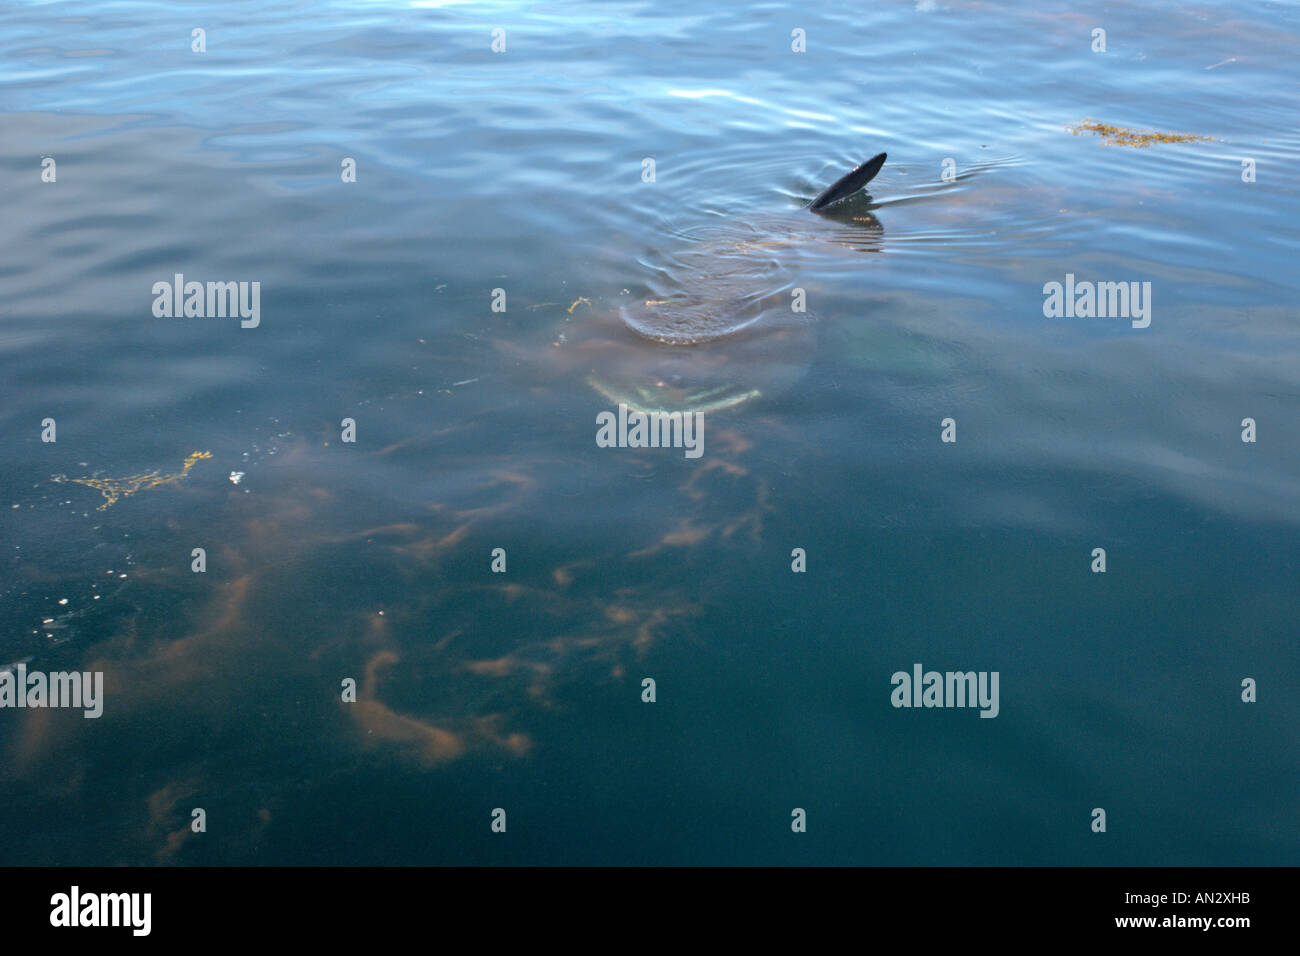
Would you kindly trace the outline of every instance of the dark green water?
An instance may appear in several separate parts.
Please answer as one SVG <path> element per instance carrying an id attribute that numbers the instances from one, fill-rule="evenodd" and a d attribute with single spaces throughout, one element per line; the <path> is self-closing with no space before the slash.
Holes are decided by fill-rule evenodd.
<path id="1" fill-rule="evenodd" d="M 1296 304 L 1299 13 L 1293 4 L 1133 4 L 1088 8 L 971 3 L 841 5 L 268 3 L 248 5 L 14 4 L 0 13 L 0 422 L 0 664 L 104 672 L 104 714 L 0 708 L 0 862 L 8 864 L 1293 864 L 1298 863 L 1296 582 L 1300 564 L 1300 324 Z M 758 396 L 705 415 L 704 451 L 596 447 L 596 414 L 614 407 L 590 379 L 687 391 L 704 381 Z M 711 315 L 758 317 L 713 351 L 657 345 L 630 333 L 619 312 L 676 295 L 717 296 Z M 999 673 L 999 710 L 892 707 L 892 674 L 924 669 Z M 261 282 L 260 319 L 155 317 L 153 284 L 188 280 Z M 1149 281 L 1150 320 L 1044 316 L 1045 283 Z M 836 177 L 880 150 L 891 157 L 868 191 L 821 219 L 800 208 Z M 182 479 L 117 500 L 50 478 L 171 473 L 195 450 L 212 452 Z M 1132 149 L 1066 129 L 1085 120 L 1211 138 Z"/>

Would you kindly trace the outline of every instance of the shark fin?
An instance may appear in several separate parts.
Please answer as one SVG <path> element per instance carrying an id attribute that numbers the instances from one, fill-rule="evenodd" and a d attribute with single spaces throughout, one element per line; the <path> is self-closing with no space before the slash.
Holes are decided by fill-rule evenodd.
<path id="1" fill-rule="evenodd" d="M 813 211 L 818 211 L 853 194 L 874 178 L 884 164 L 887 154 L 882 152 L 854 169 L 838 180 L 814 199 L 808 208 Z"/>

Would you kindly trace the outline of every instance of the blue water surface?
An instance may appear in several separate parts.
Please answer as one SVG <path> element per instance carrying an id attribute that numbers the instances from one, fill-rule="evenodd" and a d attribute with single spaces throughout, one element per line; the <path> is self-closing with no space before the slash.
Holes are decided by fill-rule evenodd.
<path id="1" fill-rule="evenodd" d="M 1292 3 L 768 2 L 28 2 L 0 7 L 0 543 L 0 664 L 104 673 L 104 712 L 0 709 L 0 861 L 9 864 L 620 864 L 1269 865 L 1299 863 L 1296 622 L 1300 511 L 1300 328 L 1297 310 L 1300 10 Z M 595 417 L 635 383 L 689 401 L 705 384 L 750 398 L 705 414 L 704 451 L 597 447 Z M 1000 710 L 892 707 L 891 675 L 914 666 L 1000 674 Z M 260 321 L 154 315 L 154 283 L 185 280 L 260 282 Z M 1076 281 L 1149 283 L 1150 319 L 1045 316 L 1044 285 Z M 638 309 L 669 318 L 682 303 L 755 321 L 710 351 L 658 344 L 627 328 Z M 833 179 L 882 150 L 890 159 L 865 192 L 820 218 L 802 208 Z M 191 451 L 211 452 L 183 477 L 107 503 L 94 487 L 51 479 L 175 474 Z M 1204 138 L 1134 149 L 1079 128 L 1086 121 Z"/>

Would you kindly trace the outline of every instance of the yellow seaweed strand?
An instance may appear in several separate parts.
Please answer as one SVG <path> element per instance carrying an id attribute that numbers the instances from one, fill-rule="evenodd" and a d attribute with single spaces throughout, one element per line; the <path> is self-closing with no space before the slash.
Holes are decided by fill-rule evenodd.
<path id="1" fill-rule="evenodd" d="M 140 491 L 179 481 L 185 477 L 196 462 L 214 457 L 208 451 L 194 451 L 184 460 L 181 472 L 165 475 L 157 471 L 118 478 L 101 479 L 93 478 L 68 478 L 63 475 L 52 476 L 54 482 L 68 482 L 80 484 L 99 490 L 106 500 L 97 510 L 103 511 L 124 497 L 128 497 Z"/>
<path id="2" fill-rule="evenodd" d="M 1175 143 L 1205 141 L 1212 141 L 1212 137 L 1189 134 L 1180 134 L 1138 130 L 1095 122 L 1090 119 L 1086 119 L 1077 126 L 1067 127 L 1073 135 L 1078 135 L 1082 132 L 1091 132 L 1103 137 L 1103 144 L 1110 145 L 1130 146 L 1136 148 L 1146 148 L 1155 143 Z"/>

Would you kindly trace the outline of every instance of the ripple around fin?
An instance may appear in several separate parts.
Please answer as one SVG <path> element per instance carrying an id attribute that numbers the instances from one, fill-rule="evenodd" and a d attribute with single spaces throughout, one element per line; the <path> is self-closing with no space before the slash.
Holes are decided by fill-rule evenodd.
<path id="1" fill-rule="evenodd" d="M 722 305 L 702 302 L 697 305 L 690 305 L 680 308 L 675 314 L 659 317 L 652 323 L 644 321 L 624 310 L 623 319 L 628 328 L 641 337 L 663 345 L 683 347 L 710 343 L 734 334 L 751 325 L 761 317 L 761 313 L 750 315 L 727 315 L 731 310 Z M 664 304 L 662 299 L 657 304 Z"/>

